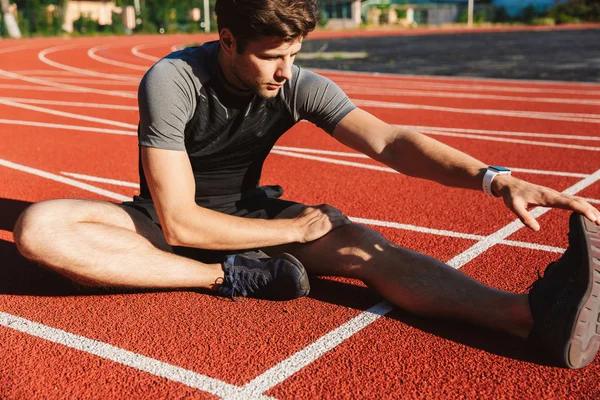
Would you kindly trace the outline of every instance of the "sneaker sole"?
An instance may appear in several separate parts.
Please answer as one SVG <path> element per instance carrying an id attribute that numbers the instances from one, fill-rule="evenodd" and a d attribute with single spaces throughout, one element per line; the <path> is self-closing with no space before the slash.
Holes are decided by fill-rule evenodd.
<path id="1" fill-rule="evenodd" d="M 579 213 L 576 218 L 584 241 L 588 257 L 588 283 L 586 291 L 578 307 L 574 325 L 571 332 L 565 354 L 565 359 L 570 368 L 578 369 L 588 365 L 594 358 L 600 347 L 600 227 Z"/>
<path id="2" fill-rule="evenodd" d="M 310 285 L 307 273 L 302 263 L 292 255 L 288 253 L 282 253 L 277 256 L 277 258 L 285 259 L 290 262 L 296 266 L 301 272 L 298 284 L 297 290 L 298 298 L 306 296 L 310 293 Z"/>

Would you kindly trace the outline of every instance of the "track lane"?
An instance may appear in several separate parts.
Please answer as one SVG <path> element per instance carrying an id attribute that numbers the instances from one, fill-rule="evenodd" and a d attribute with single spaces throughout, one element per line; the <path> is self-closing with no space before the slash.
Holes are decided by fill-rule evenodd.
<path id="1" fill-rule="evenodd" d="M 3 361 L 0 367 L 0 396 L 7 399 L 28 398 L 62 399 L 69 398 L 146 398 L 150 392 L 157 397 L 171 397 L 195 399 L 214 399 L 219 397 L 205 393 L 168 379 L 162 378 L 83 352 L 75 351 L 61 345 L 53 343 L 0 326 L 0 340 L 3 344 Z M 24 359 L 22 351 L 26 347 L 28 356 Z"/>
<path id="2" fill-rule="evenodd" d="M 523 341 L 484 329 L 449 321 L 445 322 L 416 318 L 400 311 L 393 311 L 354 336 L 297 374 L 267 392 L 271 396 L 281 399 L 318 397 L 328 399 L 359 397 L 367 399 L 384 398 L 427 398 L 436 397 L 453 398 L 462 396 L 470 398 L 571 398 L 594 399 L 599 393 L 597 376 L 600 369 L 598 359 L 587 368 L 576 372 L 537 364 L 549 362 Z M 535 279 L 537 270 L 557 257 L 547 253 L 497 246 L 464 267 L 463 272 L 493 286 L 523 293 L 528 284 Z"/>

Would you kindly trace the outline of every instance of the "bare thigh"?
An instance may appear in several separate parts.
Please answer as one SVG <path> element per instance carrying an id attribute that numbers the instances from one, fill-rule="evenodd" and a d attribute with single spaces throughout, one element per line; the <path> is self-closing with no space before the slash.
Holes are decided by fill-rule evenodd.
<path id="1" fill-rule="evenodd" d="M 159 249 L 172 252 L 171 246 L 167 242 L 162 231 L 158 226 L 142 213 L 132 208 L 104 201 L 73 199 L 58 199 L 40 202 L 28 207 L 21 215 L 17 221 L 14 231 L 16 241 L 22 251 L 27 249 L 32 242 L 50 238 L 55 234 L 69 229 L 73 224 L 84 223 L 95 223 L 135 232 L 146 239 Z"/>

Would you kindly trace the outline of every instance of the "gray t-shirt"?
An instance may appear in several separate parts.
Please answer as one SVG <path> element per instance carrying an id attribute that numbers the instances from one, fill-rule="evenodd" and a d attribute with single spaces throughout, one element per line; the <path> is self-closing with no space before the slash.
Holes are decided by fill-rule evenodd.
<path id="1" fill-rule="evenodd" d="M 307 119 L 331 134 L 338 123 L 355 107 L 338 86 L 328 79 L 294 65 L 292 78 L 283 85 L 276 97 L 267 99 L 253 94 L 241 93 L 228 85 L 222 76 L 217 61 L 219 42 L 211 42 L 199 47 L 188 48 L 170 54 L 155 64 L 145 75 L 140 84 L 138 98 L 140 115 L 139 136 L 139 145 L 171 150 L 186 151 L 190 159 L 196 183 L 196 198 L 236 194 L 257 187 L 264 160 L 279 137 L 301 119 Z M 141 197 L 150 198 L 146 180 L 140 163 Z"/>

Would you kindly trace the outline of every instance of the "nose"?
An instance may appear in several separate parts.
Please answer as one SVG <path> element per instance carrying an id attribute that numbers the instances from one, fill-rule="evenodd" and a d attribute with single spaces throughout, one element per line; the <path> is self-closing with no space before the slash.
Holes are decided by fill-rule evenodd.
<path id="1" fill-rule="evenodd" d="M 276 72 L 276 78 L 280 81 L 286 80 L 290 80 L 292 77 L 292 66 L 293 62 L 291 57 L 283 57 L 280 63 Z"/>

